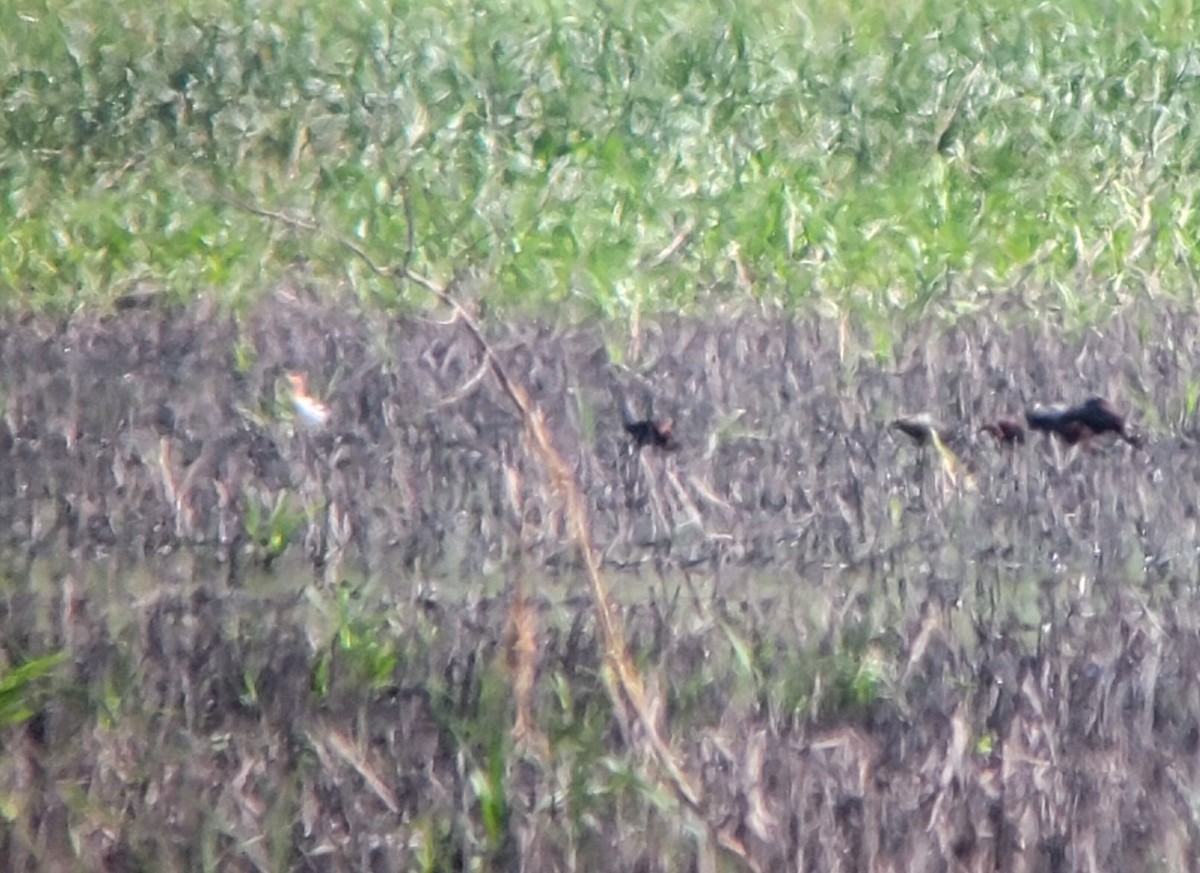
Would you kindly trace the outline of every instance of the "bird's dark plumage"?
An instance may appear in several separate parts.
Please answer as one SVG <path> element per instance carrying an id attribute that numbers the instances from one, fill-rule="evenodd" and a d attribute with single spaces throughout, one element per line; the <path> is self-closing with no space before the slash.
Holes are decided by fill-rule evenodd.
<path id="1" fill-rule="evenodd" d="M 1011 446 L 1017 444 L 1023 444 L 1026 440 L 1026 428 L 1019 422 L 1010 418 L 1001 418 L 983 425 L 979 428 L 979 432 L 989 434 L 1000 444 Z"/>
<path id="2" fill-rule="evenodd" d="M 890 427 L 901 432 L 913 440 L 918 446 L 924 446 L 932 442 L 935 435 L 943 444 L 951 440 L 951 433 L 939 425 L 929 416 L 925 414 L 911 416 L 896 418 L 891 422 Z"/>
<path id="3" fill-rule="evenodd" d="M 1094 395 L 1075 407 L 1056 407 L 1026 410 L 1025 417 L 1030 428 L 1054 434 L 1068 444 L 1072 445 L 1107 432 L 1113 433 L 1133 446 L 1138 447 L 1142 441 L 1128 431 L 1124 417 L 1117 412 L 1107 400 Z"/>
<path id="4" fill-rule="evenodd" d="M 670 449 L 675 447 L 673 425 L 671 421 L 658 421 L 647 419 L 637 421 L 625 420 L 624 425 L 625 430 L 633 439 L 637 447 L 651 446 L 662 449 Z"/>
<path id="5" fill-rule="evenodd" d="M 614 398 L 619 409 L 624 429 L 633 440 L 635 447 L 640 449 L 647 446 L 663 450 L 673 450 L 678 447 L 672 419 L 655 417 L 653 413 L 653 400 L 643 404 L 649 407 L 650 413 L 645 419 L 637 417 L 620 386 L 614 383 L 613 390 Z"/>

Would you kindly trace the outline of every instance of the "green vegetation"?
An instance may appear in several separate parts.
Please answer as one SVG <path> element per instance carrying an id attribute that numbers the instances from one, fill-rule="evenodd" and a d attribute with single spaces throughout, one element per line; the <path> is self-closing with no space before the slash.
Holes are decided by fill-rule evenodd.
<path id="1" fill-rule="evenodd" d="M 305 520 L 305 514 L 292 509 L 286 494 L 280 494 L 270 506 L 264 505 L 252 495 L 247 495 L 246 505 L 245 526 L 247 538 L 256 546 L 259 558 L 265 567 L 269 567 L 284 552 L 300 530 Z"/>
<path id="2" fill-rule="evenodd" d="M 70 308 L 152 288 L 178 299 L 203 294 L 234 304 L 262 291 L 299 263 L 321 284 L 346 283 L 363 298 L 391 306 L 420 305 L 422 291 L 376 275 L 336 239 L 353 241 L 378 265 L 405 265 L 441 280 L 466 270 L 480 276 L 493 305 L 535 309 L 569 300 L 577 312 L 623 319 L 651 311 L 754 297 L 795 306 L 817 301 L 854 313 L 959 312 L 985 303 L 988 290 L 1018 286 L 1032 302 L 1087 321 L 1142 293 L 1191 294 L 1200 131 L 1192 121 L 1200 77 L 1195 18 L 1189 2 L 1004 4 L 937 1 L 892 4 L 660 3 L 419 3 L 193 2 L 146 9 L 96 0 L 29 0 L 0 8 L 0 293 L 7 308 Z"/>
<path id="3" fill-rule="evenodd" d="M 15 668 L 0 673 L 0 726 L 7 726 L 21 723 L 32 717 L 44 694 L 39 694 L 38 682 L 51 673 L 67 656 L 64 652 L 33 659 Z"/>
<path id="4" fill-rule="evenodd" d="M 454 2 L 195 0 L 154 8 L 96 0 L 20 0 L 0 5 L 0 310 L 1 492 L 14 570 L 0 575 L 0 864 L 6 869 L 675 869 L 896 868 L 952 856 L 963 867 L 1081 864 L 1117 869 L 1193 869 L 1199 736 L 1196 507 L 1180 484 L 1200 481 L 1193 441 L 1200 397 L 1194 303 L 1200 54 L 1191 2 L 902 3 Z M 1083 386 L 1117 395 L 1153 438 L 1143 453 L 1029 445 L 1002 451 L 966 433 L 961 467 L 937 437 L 936 454 L 881 437 L 890 412 L 942 409 L 968 425 Z M 528 318 L 510 317 L 501 351 L 547 417 L 517 416 L 454 322 L 367 317 L 344 300 L 401 312 L 432 302 L 407 271 L 482 298 L 501 317 L 557 310 L 634 329 L 557 347 L 569 360 L 548 362 Z M 631 453 L 612 404 L 620 381 L 676 418 L 680 453 Z M 1017 341 L 966 317 L 1002 294 L 1026 322 L 1050 313 L 1074 327 L 1122 313 L 1074 347 L 1042 321 Z M 318 378 L 338 432 L 293 429 L 281 381 L 292 368 Z M 174 319 L 143 311 L 75 319 L 65 342 L 13 314 L 135 307 L 148 299 L 189 302 Z M 834 316 L 725 332 L 712 313 L 759 306 Z M 612 585 L 585 596 L 574 531 L 593 530 Z M 671 310 L 709 314 L 696 331 L 640 331 L 642 320 Z M 575 470 L 593 501 L 563 528 L 564 483 Z M 325 300 L 300 294 L 257 301 L 288 280 Z M 627 634 L 605 633 L 605 591 Z M 535 420 L 565 455 L 534 449 Z"/>
<path id="5" fill-rule="evenodd" d="M 614 411 L 601 329 L 536 331 L 520 321 L 490 327 L 513 372 L 544 380 L 540 403 L 557 449 L 588 477 L 585 499 L 612 609 L 625 633 L 608 634 L 559 515 L 562 482 L 537 469 L 524 418 L 495 414 L 512 400 L 456 342 L 463 326 L 430 318 L 383 318 L 304 299 L 250 312 L 235 330 L 207 306 L 76 316 L 48 342 L 45 319 L 0 319 L 0 382 L 10 406 L 0 432 L 0 870 L 317 870 L 370 858 L 377 869 L 789 869 L 804 855 L 815 869 L 914 869 L 951 850 L 962 868 L 1035 869 L 1056 827 L 1108 860 L 1103 869 L 1194 870 L 1190 805 L 1198 777 L 1181 768 L 1200 738 L 1197 510 L 1186 484 L 1200 482 L 1192 425 L 1200 330 L 1190 313 L 1145 332 L 1138 305 L 1075 340 L 1048 324 L 1005 333 L 988 317 L 963 318 L 951 331 L 931 320 L 896 331 L 892 360 L 875 360 L 874 332 L 850 325 L 840 349 L 827 322 L 754 318 L 664 321 L 649 338 L 658 414 L 682 412 L 679 452 L 633 451 Z M 972 425 L 1054 387 L 1093 383 L 1137 400 L 1146 446 L 1060 446 L 1038 437 L 1004 450 L 971 435 Z M 301 364 L 319 381 L 342 433 L 298 428 L 276 407 L 279 375 Z M 946 439 L 958 454 L 955 476 L 934 447 L 891 436 L 886 423 L 894 409 L 945 409 L 962 428 Z M 378 435 L 355 423 L 364 405 L 387 410 Z M 568 415 L 576 407 L 599 410 L 586 434 Z M 617 665 L 635 665 L 637 676 L 614 695 Z M 678 763 L 649 747 L 649 724 Z M 245 347 L 249 368 L 227 367 Z"/>

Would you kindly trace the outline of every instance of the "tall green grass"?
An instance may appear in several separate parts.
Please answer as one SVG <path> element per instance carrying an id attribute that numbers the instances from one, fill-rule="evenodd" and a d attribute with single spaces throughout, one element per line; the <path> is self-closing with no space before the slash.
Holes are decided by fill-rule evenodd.
<path id="1" fill-rule="evenodd" d="M 138 288 L 243 301 L 301 264 L 319 285 L 342 282 L 383 305 L 421 304 L 419 289 L 397 289 L 335 240 L 351 239 L 380 264 L 405 263 L 438 279 L 471 270 L 494 306 L 538 309 L 557 302 L 609 317 L 754 299 L 875 314 L 954 312 L 986 305 L 995 289 L 1020 287 L 1034 305 L 1090 321 L 1138 294 L 1192 294 L 1200 73 L 1192 3 L 1048 2 L 1021 9 L 1001 2 L 823 3 L 657 3 L 360 2 L 349 4 L 196 0 L 155 10 L 91 0 L 27 0 L 0 8 L 0 293 L 7 308 L 65 308 L 103 302 Z M 254 214 L 247 205 L 316 224 L 321 232 Z"/>

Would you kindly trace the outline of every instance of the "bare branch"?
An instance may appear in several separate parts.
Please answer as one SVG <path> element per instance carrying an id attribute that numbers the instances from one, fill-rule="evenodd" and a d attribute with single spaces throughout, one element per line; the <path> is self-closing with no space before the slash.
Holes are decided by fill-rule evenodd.
<path id="1" fill-rule="evenodd" d="M 640 723 L 651 757 L 657 762 L 677 800 L 704 824 L 712 840 L 752 870 L 758 867 L 734 834 L 707 819 L 698 789 L 693 786 L 674 751 L 660 734 L 642 677 L 627 653 L 624 629 L 620 616 L 611 610 L 599 556 L 592 541 L 589 514 L 585 498 L 569 464 L 554 445 L 542 412 L 521 383 L 510 376 L 476 320 L 452 294 L 460 276 L 455 276 L 445 288 L 406 266 L 412 251 L 411 243 L 404 262 L 396 266 L 378 266 L 359 245 L 310 221 L 231 201 L 249 212 L 333 239 L 364 261 L 376 275 L 391 277 L 395 282 L 410 281 L 428 291 L 449 308 L 478 345 L 504 393 L 519 411 L 535 454 L 563 499 L 570 536 L 583 558 L 593 609 L 604 645 L 604 681 L 616 710 L 626 714 L 625 723 Z"/>

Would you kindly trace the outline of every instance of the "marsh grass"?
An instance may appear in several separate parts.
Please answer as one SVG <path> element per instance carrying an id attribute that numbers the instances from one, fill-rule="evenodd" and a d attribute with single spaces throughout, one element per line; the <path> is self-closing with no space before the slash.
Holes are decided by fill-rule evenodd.
<path id="1" fill-rule="evenodd" d="M 37 657 L 7 669 L 0 678 L 0 727 L 24 723 L 34 716 L 41 704 L 39 699 L 43 694 L 44 680 L 65 657 L 65 653 L 54 653 Z"/>
<path id="2" fill-rule="evenodd" d="M 1195 425 L 1197 335 L 1185 313 L 1193 299 L 1194 23 L 1186 3 L 1117 8 L 1058 3 L 1025 10 L 948 4 L 512 6 L 212 4 L 140 12 L 84 0 L 0 9 L 1 290 L 12 317 L 1 332 L 0 504 L 13 571 L 5 574 L 0 692 L 0 853 L 10 869 L 998 869 L 1195 868 L 1196 646 L 1196 506 L 1172 490 L 1200 480 L 1188 443 Z M 1154 437 L 1147 451 L 993 453 L 970 437 L 930 453 L 888 441 L 880 424 L 899 412 L 932 409 L 962 423 L 1079 390 L 1119 396 Z M 619 397 L 679 425 L 681 455 L 630 451 L 614 413 Z M 300 429 L 279 398 L 284 372 L 308 371 L 332 407 L 330 429 Z M 450 325 L 380 314 L 430 307 L 444 276 L 466 305 Z M 562 311 L 554 326 L 486 315 Z"/>
<path id="3" fill-rule="evenodd" d="M 554 303 L 635 326 L 644 314 L 753 300 L 837 311 L 887 324 L 898 315 L 954 315 L 988 306 L 999 290 L 1016 289 L 1027 304 L 1087 324 L 1146 294 L 1190 299 L 1193 287 L 1196 134 L 1191 121 L 1198 67 L 1190 5 L 1045 3 L 1025 9 L 937 0 L 896 4 L 606 4 L 560 5 L 354 3 L 334 10 L 303 3 L 196 3 L 153 10 L 42 0 L 0 10 L 0 202 L 7 234 L 0 242 L 0 287 L 10 308 L 68 309 L 152 290 L 177 301 L 201 294 L 237 304 L 256 297 L 285 270 L 301 262 L 323 286 L 333 283 L 389 307 L 425 306 L 424 291 L 374 275 L 335 241 L 349 237 L 381 264 L 400 261 L 437 280 L 468 272 L 480 277 L 489 307 L 535 311 Z M 252 211 L 275 211 L 325 230 L 318 239 Z"/>
<path id="4" fill-rule="evenodd" d="M 1195 506 L 1188 496 L 1200 473 L 1186 430 L 1151 426 L 1185 405 L 1200 349 L 1193 318 L 1167 316 L 1165 333 L 1145 333 L 1136 307 L 1097 330 L 1066 333 L 1046 323 L 1001 332 L 990 317 L 906 328 L 882 360 L 871 328 L 827 320 L 647 321 L 639 359 L 611 362 L 604 329 L 491 324 L 486 342 L 539 405 L 547 435 L 578 480 L 627 658 L 645 693 L 637 716 L 613 690 L 611 635 L 602 632 L 561 499 L 497 379 L 477 377 L 486 354 L 458 324 L 322 304 L 286 286 L 239 320 L 205 308 L 13 320 L 0 333 L 5 416 L 0 426 L 0 509 L 7 567 L 0 606 L 5 656 L 12 666 L 60 661 L 24 689 L 0 759 L 1 852 L 9 869 L 306 869 L 514 867 L 573 869 L 781 868 L 970 869 L 1192 868 L 1197 857 L 1188 812 L 1197 735 Z M 1071 397 L 1077 389 L 1136 399 L 1148 445 L 1065 452 L 1037 440 L 1012 453 L 971 438 L 971 424 L 1032 399 Z M 893 439 L 887 421 L 923 408 L 947 418 L 963 474 L 948 482 L 935 452 Z M 675 453 L 633 452 L 620 424 L 618 397 L 675 418 L 683 446 Z M 274 396 L 282 373 L 303 367 L 331 407 L 329 430 L 300 431 Z M 646 724 L 658 731 L 698 799 L 683 802 L 648 746 Z M 288 527 L 273 545 L 272 507 Z"/>

